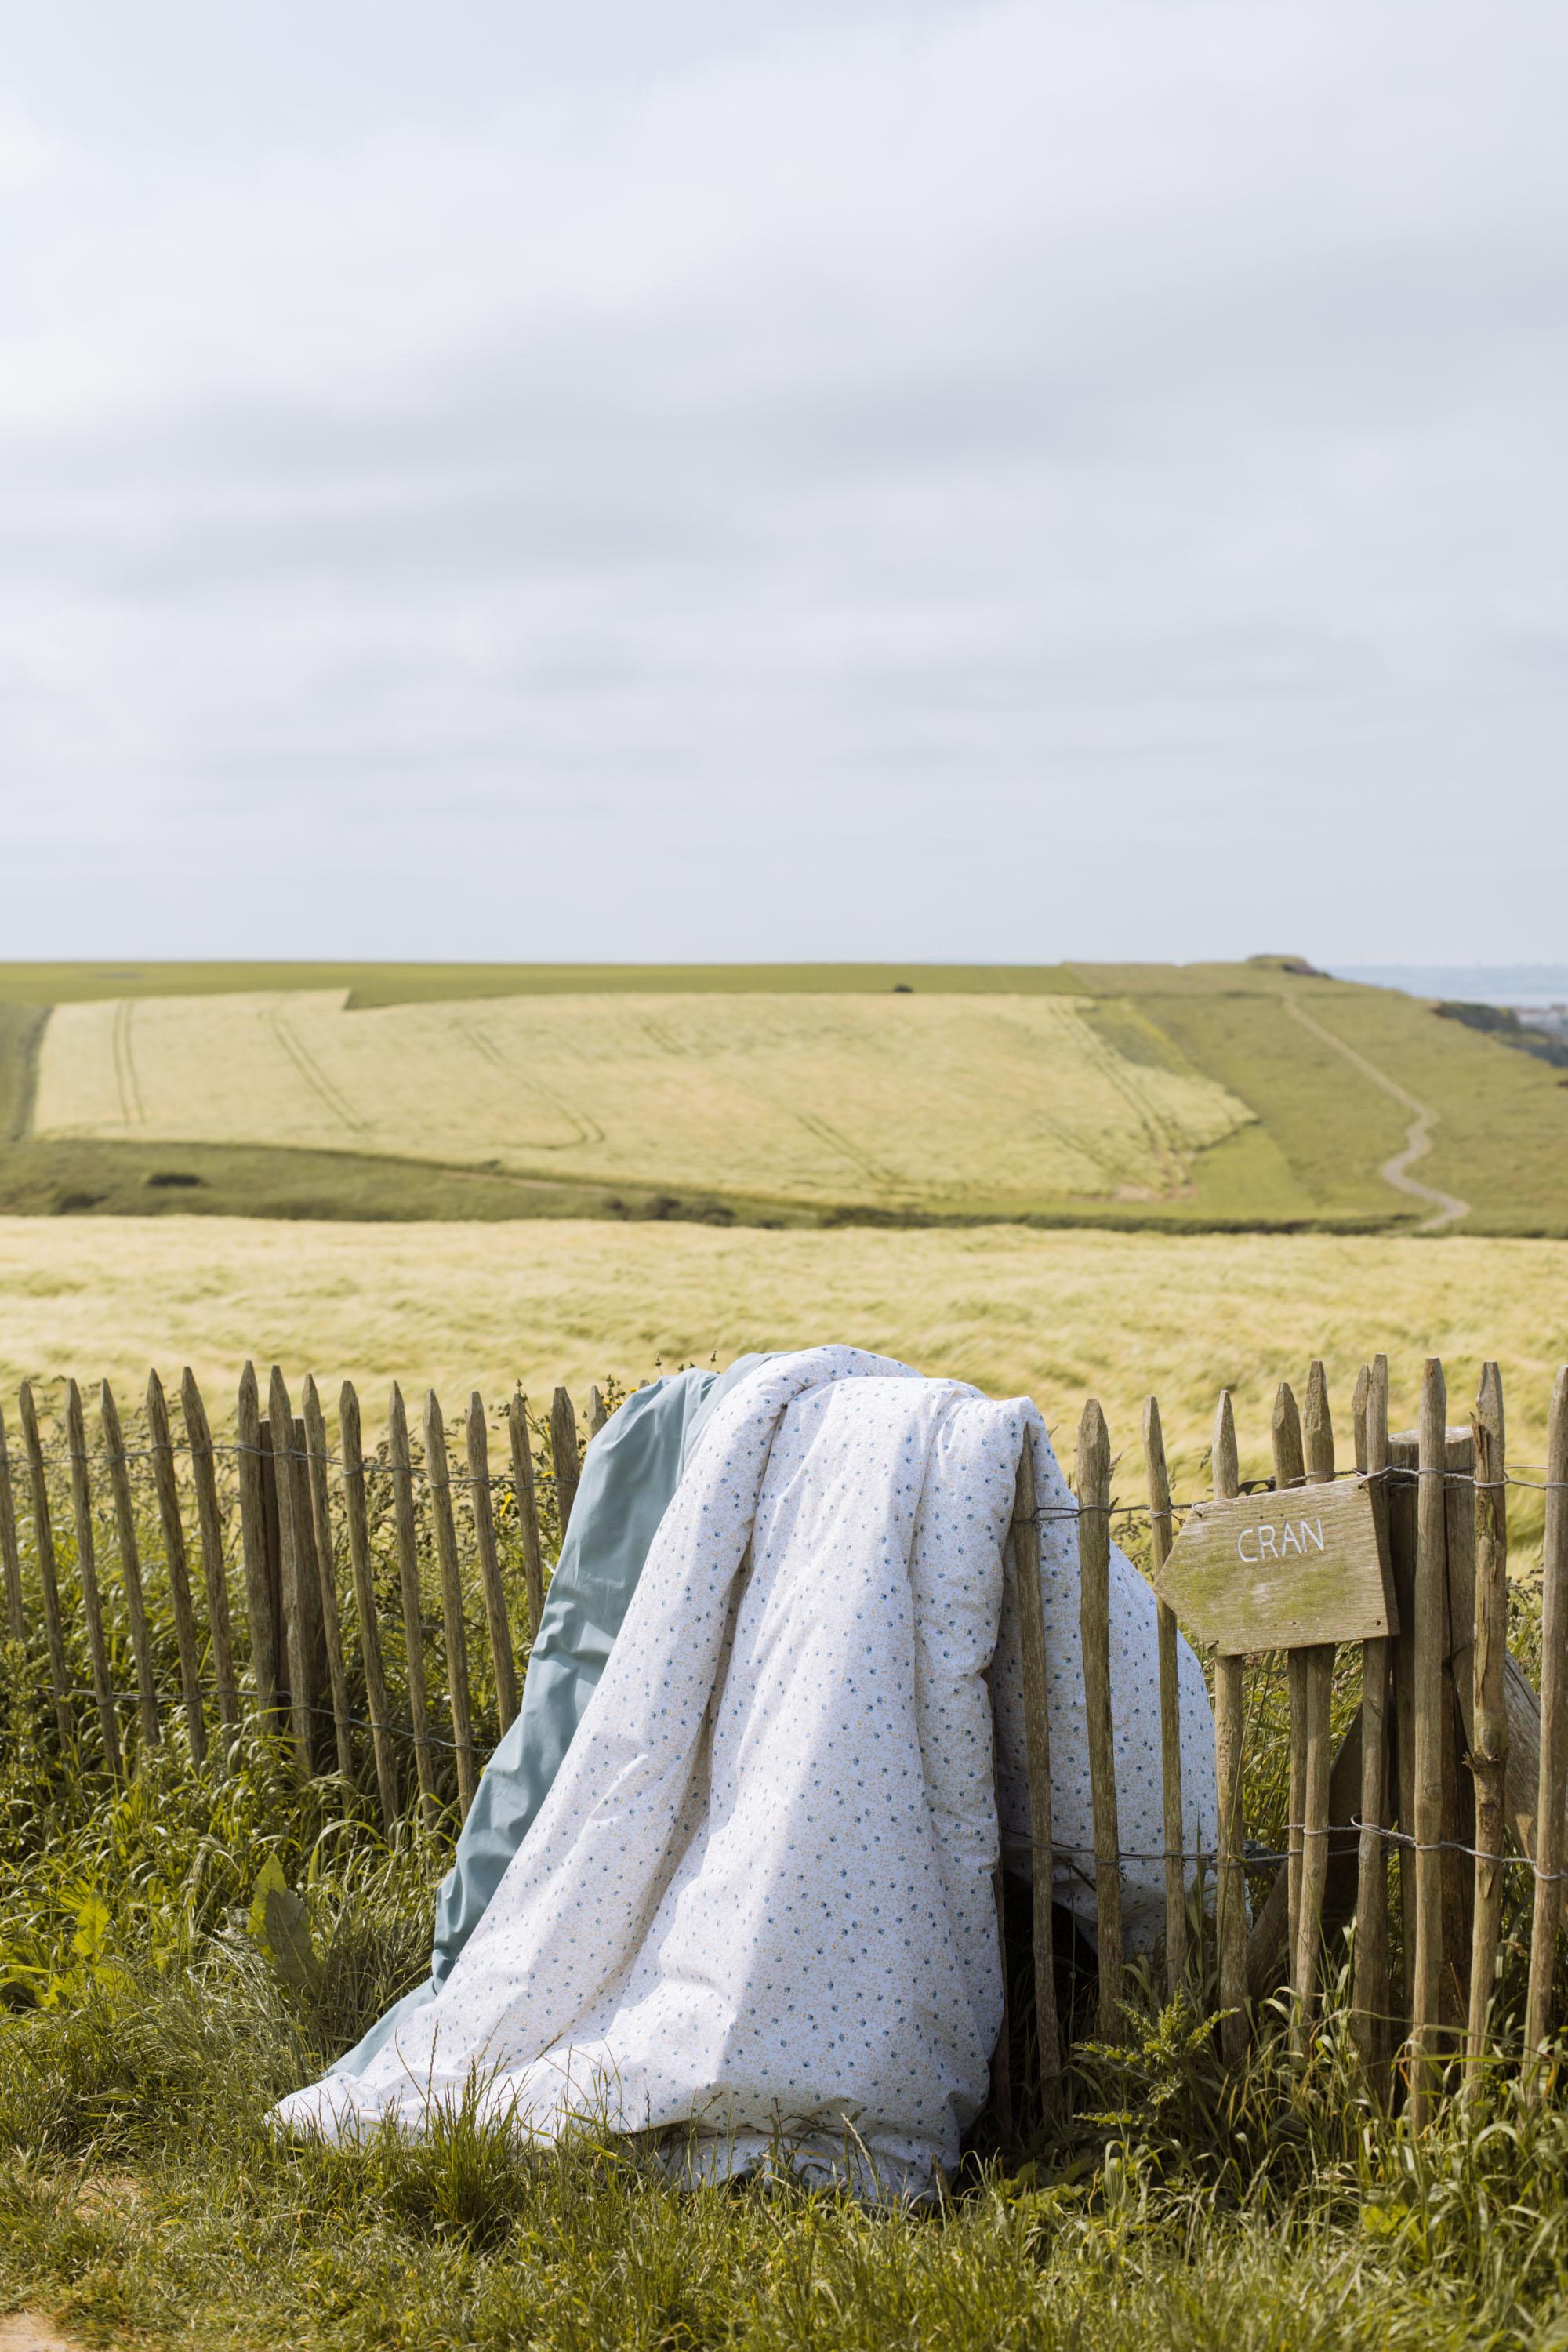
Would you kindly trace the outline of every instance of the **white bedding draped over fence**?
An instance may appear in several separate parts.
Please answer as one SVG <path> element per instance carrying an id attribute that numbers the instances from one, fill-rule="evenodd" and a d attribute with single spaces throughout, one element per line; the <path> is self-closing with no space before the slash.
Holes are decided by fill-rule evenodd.
<path id="1" fill-rule="evenodd" d="M 550 2137 L 581 2114 L 618 2131 L 678 2133 L 680 2162 L 727 2171 L 787 2145 L 798 2164 L 874 2168 L 883 2193 L 923 2192 L 984 2103 L 1003 2000 L 992 1871 L 997 1855 L 1026 1870 L 1029 1835 L 1018 1637 L 1008 1532 L 1020 1447 L 1032 1443 L 1041 1528 L 1059 1895 L 1092 1927 L 1091 1840 L 1073 1505 L 1037 1412 L 845 1347 L 769 1360 L 716 1411 L 659 1528 L 612 1655 L 543 1807 L 442 1991 L 355 2080 L 331 2076 L 282 2102 L 279 2120 L 340 2137 L 392 2114 L 412 2129 L 477 2083 L 483 2110 Z M 1112 1550 L 1111 1663 L 1121 1839 L 1129 1933 L 1147 1939 L 1163 1920 L 1155 1609 L 1146 1583 Z M 1212 1731 L 1201 1670 L 1184 1645 L 1182 1694 L 1187 1850 L 1213 1842 L 1215 1797 Z"/>

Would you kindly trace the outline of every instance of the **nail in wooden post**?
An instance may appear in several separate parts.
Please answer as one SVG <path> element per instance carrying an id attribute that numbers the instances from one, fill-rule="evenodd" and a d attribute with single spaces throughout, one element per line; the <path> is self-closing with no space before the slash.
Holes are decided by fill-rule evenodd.
<path id="1" fill-rule="evenodd" d="M 1157 1625 L 1163 1780 L 1167 1979 L 1169 1995 L 1173 2000 L 1184 1985 L 1186 1967 L 1187 1924 L 1181 1759 L 1178 1629 L 1174 1612 L 1164 1602 L 1157 1602 Z M 1157 1400 L 1152 1394 L 1143 1401 L 1142 1431 L 1152 1539 L 1152 1564 L 1156 1576 L 1163 1566 L 1172 1544 L 1172 1512 L 1168 1472 Z"/>
<path id="2" fill-rule="evenodd" d="M 509 1424 L 513 1488 L 523 1547 L 525 1580 L 531 1623 L 531 1641 L 537 1639 L 544 1600 L 542 1551 L 527 1413 L 527 1396 L 515 1391 L 509 1404 Z"/>
<path id="3" fill-rule="evenodd" d="M 457 1760 L 460 1811 L 465 1820 L 471 1804 L 478 1777 L 473 1740 L 461 1579 L 457 1546 L 444 1417 L 434 1389 L 428 1390 L 423 1416 L 426 1482 L 429 1488 L 441 1584 L 450 1706 Z"/>
<path id="4" fill-rule="evenodd" d="M 554 1390 L 551 1416 L 552 1456 L 555 1483 L 561 1541 L 563 1545 L 578 1486 L 579 1472 L 575 1420 L 571 1397 L 563 1385 Z"/>
<path id="5" fill-rule="evenodd" d="M 1563 1813 L 1565 1774 L 1568 1770 L 1568 1508 L 1564 1508 L 1564 1487 L 1568 1483 L 1568 1365 L 1557 1372 L 1549 1419 L 1543 1566 L 1542 1703 L 1536 1873 L 1526 2024 L 1526 2078 L 1532 2101 L 1540 2098 L 1542 2071 L 1538 2055 L 1546 2040 L 1562 1897 L 1561 1875 L 1564 1865 Z"/>
<path id="6" fill-rule="evenodd" d="M 335 1582 L 334 1545 L 327 1471 L 328 1443 L 324 1418 L 314 1377 L 307 1374 L 302 1393 L 302 1412 L 308 1459 L 309 1486 L 323 1636 L 332 1696 L 336 1750 L 339 1771 L 347 1780 L 353 1772 L 349 1702 Z"/>
<path id="7" fill-rule="evenodd" d="M 205 1407 L 191 1367 L 184 1368 L 180 1402 L 190 1449 L 196 1501 L 218 1715 L 226 1728 L 237 1729 L 240 1720 L 221 1517 L 216 1486 L 215 1451 Z"/>
<path id="8" fill-rule="evenodd" d="M 1506 1818 L 1506 1781 L 1509 1731 L 1506 1705 L 1507 1599 L 1506 1449 L 1502 1386 L 1497 1363 L 1484 1364 L 1472 1423 L 1476 1456 L 1476 1550 L 1471 1759 L 1475 1787 L 1476 1822 L 1471 1967 L 1468 1994 L 1467 2048 L 1472 2063 L 1483 2055 L 1500 1942 L 1504 1886 L 1500 1861 Z"/>
<path id="9" fill-rule="evenodd" d="M 496 1685 L 498 1716 L 502 1734 L 519 1712 L 514 1656 L 496 1544 L 488 1465 L 488 1434 L 482 1399 L 477 1391 L 471 1392 L 465 1432 L 469 1495 Z"/>
<path id="10" fill-rule="evenodd" d="M 253 1362 L 246 1361 L 239 1386 L 237 1422 L 237 1451 L 244 1562 L 253 1671 L 258 1708 L 264 1717 L 273 1714 L 278 1705 L 279 1665 L 268 1560 L 258 1393 Z"/>
<path id="11" fill-rule="evenodd" d="M 300 1530 L 296 1526 L 296 1490 L 293 1472 L 294 1415 L 280 1367 L 275 1364 L 271 1370 L 268 1413 L 272 1440 L 292 1733 L 301 1772 L 311 1772 L 311 1738 L 310 1665 L 306 1649 L 306 1613 L 302 1575 Z"/>
<path id="12" fill-rule="evenodd" d="M 178 1644 L 183 1696 L 193 1759 L 199 1765 L 205 1760 L 206 1742 L 200 1684 L 199 1647 L 189 1585 L 184 1538 L 164 1396 L 155 1368 L 150 1371 L 145 1402 L 158 1505 Z"/>
<path id="13" fill-rule="evenodd" d="M 606 1424 L 608 1417 L 597 1385 L 592 1385 L 589 1389 L 587 1409 L 587 1424 L 589 1442 L 593 1440 Z"/>
<path id="14" fill-rule="evenodd" d="M 345 1381 L 340 1393 L 340 1445 L 346 1527 L 384 1826 L 390 1832 L 400 1813 L 395 1754 L 377 1614 L 368 1534 L 360 1408 L 353 1384 Z"/>
<path id="15" fill-rule="evenodd" d="M 1215 1664 L 1215 1720 L 1218 1809 L 1216 1874 L 1216 1931 L 1223 2053 L 1227 2065 L 1242 2062 L 1247 2042 L 1243 1789 L 1244 1736 L 1244 1660 L 1239 1656 L 1221 1656 Z M 1238 1463 L 1230 1394 L 1223 1392 L 1217 1409 L 1213 1444 L 1213 1483 L 1215 1498 L 1234 1498 L 1239 1492 Z"/>
<path id="16" fill-rule="evenodd" d="M 1056 2115 L 1060 2095 L 1061 2053 L 1053 1956 L 1054 1854 L 1047 1660 L 1040 1570 L 1040 1537 L 1030 1431 L 1026 1428 L 1017 1474 L 1012 1530 L 1020 1619 L 1026 1761 L 1030 1805 L 1034 1974 L 1042 2105 L 1047 2121 Z"/>
<path id="17" fill-rule="evenodd" d="M 23 1381 L 17 1396 L 32 1496 L 37 1555 L 44 1605 L 46 1631 L 58 1735 L 63 1745 L 69 1746 L 75 1741 L 74 1717 L 68 1694 L 70 1688 L 58 1588 L 58 1575 L 45 1465 L 30 1383 Z"/>
<path id="18" fill-rule="evenodd" d="M 1294 1975 L 1298 1996 L 1295 2040 L 1298 2054 L 1304 2055 L 1316 2002 L 1329 1856 L 1330 1788 L 1331 1762 L 1331 1693 L 1335 1650 L 1333 1644 L 1315 1644 L 1303 1651 L 1305 1750 L 1302 1784 L 1300 1909 Z M 1314 1359 L 1310 1370 L 1303 1434 L 1306 1481 L 1310 1485 L 1329 1484 L 1334 1475 L 1335 1449 L 1323 1363 Z"/>
<path id="19" fill-rule="evenodd" d="M 1287 1838 L 1289 1901 L 1288 1905 L 1287 1969 L 1292 1993 L 1298 1993 L 1297 1958 L 1300 1937 L 1304 1797 L 1307 1738 L 1306 1690 L 1306 1651 L 1295 1648 L 1287 1653 L 1289 1738 Z M 1270 1423 L 1276 1490 L 1281 1491 L 1305 1484 L 1305 1468 L 1300 1416 L 1293 1392 L 1288 1383 L 1279 1384 Z"/>
<path id="20" fill-rule="evenodd" d="M 96 1570 L 90 1494 L 81 1402 L 77 1383 L 73 1378 L 67 1384 L 67 1441 L 69 1458 L 79 1581 L 81 1588 L 95 1694 L 107 1766 L 116 1780 L 121 1776 L 122 1765 Z"/>
<path id="21" fill-rule="evenodd" d="M 1419 1434 L 1414 1684 L 1415 1748 L 1413 1832 L 1415 1842 L 1415 1937 L 1412 1994 L 1410 2108 L 1413 2126 L 1421 2129 L 1432 2119 L 1436 2084 L 1440 1980 L 1443 1948 L 1442 1896 L 1442 1675 L 1447 1633 L 1447 1559 L 1445 1521 L 1445 1483 L 1447 1462 L 1447 1396 L 1441 1362 L 1429 1357 L 1424 1370 Z"/>
<path id="22" fill-rule="evenodd" d="M 121 1570 L 138 1680 L 138 1692 L 143 1739 L 149 1748 L 161 1744 L 161 1726 L 127 1460 L 117 1407 L 107 1380 L 100 1385 L 100 1416 L 109 1475 L 115 1510 Z"/>
<path id="23" fill-rule="evenodd" d="M 1357 1902 L 1352 1995 L 1354 2036 L 1376 2096 L 1387 2102 L 1386 2034 L 1389 1997 L 1387 1852 L 1382 1832 L 1387 1826 L 1387 1768 L 1390 1643 L 1384 1636 L 1363 1643 L 1362 1774 Z M 1358 1438 L 1358 1464 L 1373 1482 L 1373 1503 L 1381 1541 L 1385 1543 L 1388 1452 L 1386 1356 L 1380 1354 L 1368 1372 L 1363 1421 Z"/>
<path id="24" fill-rule="evenodd" d="M 8 1628 L 11 1639 L 19 1643 L 25 1639 L 25 1619 L 19 1549 L 16 1526 L 14 1495 L 4 1412 L 0 1410 L 0 1560 L 4 1566 Z"/>
<path id="25" fill-rule="evenodd" d="M 1110 1664 L 1109 1566 L 1110 1562 L 1110 1444 L 1101 1410 L 1092 1397 L 1086 1402 L 1080 1421 L 1077 1455 L 1081 1637 L 1095 1848 L 1100 2033 L 1109 2038 L 1122 2031 L 1123 1954 L 1120 1846 Z"/>
<path id="26" fill-rule="evenodd" d="M 388 1438 L 394 1501 L 395 1530 L 399 1564 L 411 1722 L 425 1826 L 433 1832 L 438 1813 L 430 1747 L 427 1693 L 425 1671 L 416 1530 L 412 1487 L 412 1471 L 405 1406 L 398 1385 L 394 1382 L 389 1402 Z"/>

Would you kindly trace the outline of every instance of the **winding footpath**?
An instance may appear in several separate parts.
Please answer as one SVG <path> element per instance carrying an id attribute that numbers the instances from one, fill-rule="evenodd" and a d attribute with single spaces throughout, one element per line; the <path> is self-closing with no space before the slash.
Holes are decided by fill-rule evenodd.
<path id="1" fill-rule="evenodd" d="M 1431 1204 L 1434 1212 L 1414 1229 L 1419 1232 L 1435 1232 L 1468 1214 L 1470 1203 L 1419 1181 L 1408 1173 L 1412 1165 L 1430 1151 L 1430 1128 L 1436 1123 L 1436 1114 L 1302 1009 L 1290 994 L 1280 997 L 1292 1017 L 1351 1063 L 1365 1077 L 1415 1115 L 1406 1133 L 1405 1147 L 1384 1163 L 1380 1172 L 1384 1180 L 1396 1191 Z"/>

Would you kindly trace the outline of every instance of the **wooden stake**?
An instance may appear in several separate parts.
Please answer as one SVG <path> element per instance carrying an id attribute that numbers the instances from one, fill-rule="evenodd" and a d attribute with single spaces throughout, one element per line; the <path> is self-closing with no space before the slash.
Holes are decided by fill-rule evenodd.
<path id="1" fill-rule="evenodd" d="M 1387 1822 L 1387 1718 L 1390 1643 L 1386 1636 L 1363 1643 L 1362 1772 L 1357 1907 L 1353 1969 L 1353 2026 L 1357 2045 L 1376 2096 L 1387 2103 L 1386 2036 L 1388 1992 L 1387 1856 L 1383 1833 Z M 1360 1459 L 1373 1484 L 1373 1507 L 1385 1537 L 1387 1514 L 1387 1359 L 1380 1353 L 1369 1372 L 1360 1445 L 1364 1449 Z"/>
<path id="2" fill-rule="evenodd" d="M 1306 1684 L 1306 1650 L 1294 1648 L 1287 1653 L 1289 1735 L 1287 1840 L 1289 1901 L 1286 1970 L 1293 1995 L 1300 1992 L 1297 1968 L 1300 1917 L 1303 1823 L 1307 1741 Z M 1270 1422 L 1276 1489 L 1282 1491 L 1306 1483 L 1300 1422 L 1294 1393 L 1287 1382 L 1279 1384 Z"/>
<path id="3" fill-rule="evenodd" d="M 457 1759 L 460 1813 L 465 1820 L 471 1804 L 478 1779 L 472 1731 L 462 1588 L 457 1547 L 444 1418 L 434 1389 L 428 1390 L 423 1416 L 426 1482 L 429 1489 L 441 1585 L 450 1707 Z"/>
<path id="4" fill-rule="evenodd" d="M 353 1770 L 349 1701 L 335 1581 L 334 1541 L 330 1506 L 327 1431 L 314 1376 L 307 1375 L 302 1393 L 302 1415 L 305 1435 L 310 1496 L 321 1621 L 333 1706 L 335 1742 L 339 1771 L 345 1780 L 352 1779 Z"/>
<path id="5" fill-rule="evenodd" d="M 268 1560 L 259 1406 L 254 1364 L 247 1360 L 239 1383 L 237 1423 L 237 1454 L 251 1661 L 258 1709 L 264 1717 L 271 1715 L 278 1706 L 279 1665 Z"/>
<path id="6" fill-rule="evenodd" d="M 1568 1772 L 1568 1513 L 1563 1497 L 1568 1480 L 1568 1367 L 1557 1372 L 1549 1418 L 1543 1569 L 1541 1766 L 1538 1794 L 1536 1875 L 1526 2023 L 1527 2083 L 1532 2101 L 1540 2098 L 1543 2071 L 1539 2056 L 1547 2034 L 1558 1929 L 1562 1910 L 1562 1874 L 1564 1865 L 1563 1812 L 1565 1776 Z"/>
<path id="7" fill-rule="evenodd" d="M 1335 1649 L 1324 1643 L 1303 1652 L 1305 1751 L 1302 1787 L 1302 1857 L 1300 1919 L 1294 1975 L 1298 1994 L 1295 2035 L 1298 2054 L 1305 2054 L 1317 1998 L 1317 1983 L 1322 1938 L 1322 1911 L 1328 1875 L 1331 1741 L 1331 1692 Z M 1303 1433 L 1307 1484 L 1326 1485 L 1332 1481 L 1335 1464 L 1333 1433 L 1323 1363 L 1314 1359 L 1310 1373 Z"/>
<path id="8" fill-rule="evenodd" d="M 1047 2122 L 1054 2118 L 1060 2101 L 1061 2053 L 1053 1956 L 1054 1851 L 1047 1659 L 1040 1570 L 1040 1537 L 1030 1432 L 1026 1428 L 1016 1479 L 1012 1536 L 1019 1608 L 1026 1728 L 1026 1755 L 1030 1806 L 1034 1977 L 1042 2106 Z M 1002 1960 L 1005 1978 L 1005 1943 Z"/>
<path id="9" fill-rule="evenodd" d="M 74 1717 L 69 1696 L 70 1684 L 64 1643 L 46 1470 L 30 1384 L 24 1381 L 17 1396 L 32 1496 L 37 1555 L 44 1605 L 46 1631 L 58 1735 L 63 1745 L 69 1747 L 75 1740 Z"/>
<path id="10" fill-rule="evenodd" d="M 17 1541 L 12 1479 L 4 1413 L 0 1410 L 0 1560 L 4 1566 L 8 1628 L 11 1639 L 21 1643 L 25 1637 L 25 1619 L 19 1549 Z"/>
<path id="11" fill-rule="evenodd" d="M 1417 1547 L 1414 1640 L 1414 1804 L 1415 1936 L 1412 1993 L 1410 2104 L 1413 2126 L 1423 2129 L 1433 2117 L 1437 2076 L 1440 1979 L 1443 1947 L 1442 1900 L 1442 1672 L 1447 1645 L 1447 1560 L 1445 1529 L 1445 1483 L 1447 1468 L 1447 1397 L 1441 1362 L 1428 1357 L 1423 1378 L 1418 1464 Z"/>
<path id="12" fill-rule="evenodd" d="M 1215 1717 L 1218 1811 L 1216 1872 L 1216 1931 L 1223 2054 L 1227 2064 L 1240 2064 L 1247 2045 L 1243 1785 L 1244 1741 L 1244 1662 L 1240 1656 L 1220 1656 L 1215 1663 Z M 1240 1489 L 1231 1395 L 1223 1392 L 1217 1409 L 1213 1444 L 1213 1483 L 1215 1498 L 1235 1497 Z"/>
<path id="13" fill-rule="evenodd" d="M 381 1644 L 368 1535 L 360 1409 L 353 1385 L 345 1380 L 340 1393 L 340 1445 L 346 1527 L 384 1826 L 390 1832 L 400 1815 L 395 1752 Z"/>
<path id="14" fill-rule="evenodd" d="M 311 1717 L 301 1533 L 296 1523 L 296 1501 L 294 1423 L 289 1394 L 279 1365 L 273 1364 L 270 1380 L 268 1413 L 274 1461 L 281 1583 L 292 1732 L 300 1769 L 307 1776 L 311 1772 Z"/>
<path id="15" fill-rule="evenodd" d="M 161 1744 L 161 1726 L 127 1460 L 118 1412 L 110 1385 L 105 1380 L 100 1386 L 100 1415 L 108 1469 L 115 1510 L 121 1578 L 138 1677 L 138 1692 L 143 1739 L 149 1748 Z"/>
<path id="16" fill-rule="evenodd" d="M 527 1418 L 527 1398 L 520 1391 L 514 1391 L 509 1404 L 509 1425 L 513 1486 L 523 1548 L 525 1580 L 531 1623 L 531 1644 L 538 1636 L 544 1599 L 541 1538 L 538 1520 L 531 1454 Z"/>
<path id="17" fill-rule="evenodd" d="M 469 1495 L 495 1678 L 499 1723 L 503 1736 L 518 1713 L 515 1664 L 509 1621 L 497 1550 L 488 1465 L 488 1433 L 482 1399 L 477 1391 L 471 1392 L 465 1432 Z"/>
<path id="18" fill-rule="evenodd" d="M 198 1766 L 205 1760 L 206 1741 L 200 1683 L 199 1648 L 188 1579 L 184 1539 L 164 1397 L 155 1368 L 150 1371 L 146 1399 L 146 1410 L 159 1512 L 178 1644 L 183 1696 L 193 1759 Z"/>
<path id="19" fill-rule="evenodd" d="M 587 1416 L 588 1435 L 590 1443 L 607 1423 L 607 1416 L 598 1386 L 591 1385 L 588 1395 Z"/>
<path id="20" fill-rule="evenodd" d="M 570 1394 L 563 1385 L 554 1390 L 551 1417 L 552 1457 L 555 1482 L 561 1543 L 564 1544 L 579 1480 L 575 1420 Z"/>
<path id="21" fill-rule="evenodd" d="M 1163 1602 L 1157 1602 L 1157 1620 L 1163 1780 L 1167 1983 L 1169 1996 L 1173 2000 L 1184 1985 L 1186 1969 L 1187 1923 L 1181 1757 L 1178 1630 L 1174 1611 Z M 1142 1432 L 1152 1529 L 1153 1565 L 1156 1576 L 1169 1555 L 1172 1540 L 1172 1515 L 1169 1479 L 1157 1398 L 1146 1397 L 1142 1412 Z"/>
<path id="22" fill-rule="evenodd" d="M 412 1471 L 405 1406 L 398 1385 L 394 1383 L 389 1402 L 388 1438 L 395 1509 L 395 1529 L 399 1565 L 411 1720 L 425 1826 L 433 1832 L 438 1814 L 429 1738 L 428 1705 L 424 1660 L 421 1595 L 419 1583 L 416 1529 L 412 1487 Z"/>
<path id="23" fill-rule="evenodd" d="M 1367 1417 L 1371 1380 L 1371 1367 L 1363 1362 L 1358 1371 L 1352 1393 L 1352 1415 L 1355 1463 L 1358 1474 L 1364 1475 L 1367 1468 L 1368 1452 Z"/>
<path id="24" fill-rule="evenodd" d="M 1484 1364 L 1472 1423 L 1476 1456 L 1476 1561 L 1470 1745 L 1476 1806 L 1473 1921 L 1466 2049 L 1472 2063 L 1483 2056 L 1500 1943 L 1504 1887 L 1501 1863 L 1506 1820 L 1506 1788 L 1509 1732 L 1505 1691 L 1507 1641 L 1507 1586 L 1506 1457 L 1503 1394 L 1498 1364 Z"/>
<path id="25" fill-rule="evenodd" d="M 1110 1444 L 1101 1410 L 1092 1397 L 1086 1402 L 1080 1421 L 1077 1455 L 1081 1636 L 1096 1865 L 1100 2033 L 1110 2039 L 1122 2032 L 1123 1954 L 1120 1846 L 1110 1664 Z"/>
<path id="26" fill-rule="evenodd" d="M 188 1366 L 183 1371 L 181 1390 L 182 1412 L 190 1446 L 203 1561 L 218 1714 L 226 1729 L 237 1729 L 240 1720 L 221 1517 L 216 1486 L 215 1451 L 205 1407 L 193 1372 Z"/>
<path id="27" fill-rule="evenodd" d="M 69 1457 L 79 1584 L 81 1589 L 96 1700 L 107 1765 L 116 1780 L 121 1777 L 122 1764 L 97 1579 L 90 1494 L 81 1402 L 77 1383 L 73 1378 L 67 1382 L 66 1404 L 68 1453 Z"/>

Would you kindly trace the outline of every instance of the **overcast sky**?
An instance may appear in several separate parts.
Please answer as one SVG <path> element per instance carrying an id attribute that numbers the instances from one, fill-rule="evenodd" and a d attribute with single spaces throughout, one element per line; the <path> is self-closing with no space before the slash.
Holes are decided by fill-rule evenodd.
<path id="1" fill-rule="evenodd" d="M 1053 959 L 1229 955 L 1278 947 L 1342 963 L 1561 961 L 1568 938 L 1568 16 L 1561 0 L 1040 0 L 1023 5 L 823 0 L 48 0 L 0 4 L 0 955 Z"/>

